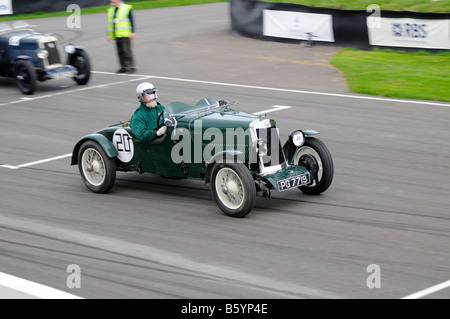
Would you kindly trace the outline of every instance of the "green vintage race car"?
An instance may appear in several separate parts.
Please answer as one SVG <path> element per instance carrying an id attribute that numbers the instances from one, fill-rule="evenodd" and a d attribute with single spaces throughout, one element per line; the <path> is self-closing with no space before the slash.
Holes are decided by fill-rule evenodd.
<path id="1" fill-rule="evenodd" d="M 318 131 L 295 129 L 282 147 L 275 121 L 268 118 L 247 113 L 230 108 L 235 102 L 205 98 L 193 106 L 179 102 L 169 103 L 160 115 L 168 129 L 166 134 L 150 142 L 144 142 L 137 139 L 127 122 L 118 123 L 81 138 L 76 144 L 73 150 L 71 164 L 78 165 L 81 177 L 87 188 L 96 193 L 105 193 L 111 190 L 115 182 L 117 171 L 130 171 L 156 174 L 171 178 L 191 178 L 203 180 L 211 185 L 212 194 L 218 206 L 227 216 L 242 217 L 248 214 L 254 207 L 257 195 L 270 197 L 272 190 L 284 191 L 296 188 L 306 194 L 317 195 L 327 190 L 332 182 L 334 172 L 333 161 L 329 151 L 325 144 L 314 136 Z"/>

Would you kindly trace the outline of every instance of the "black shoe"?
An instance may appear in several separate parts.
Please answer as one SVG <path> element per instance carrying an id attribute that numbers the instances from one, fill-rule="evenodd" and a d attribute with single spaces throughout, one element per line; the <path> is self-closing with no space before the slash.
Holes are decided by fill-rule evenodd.
<path id="1" fill-rule="evenodd" d="M 123 68 L 122 68 L 118 70 L 117 69 L 116 73 L 126 73 L 127 69 Z"/>
<path id="2" fill-rule="evenodd" d="M 135 70 L 134 68 L 131 68 L 127 69 L 125 73 L 128 74 L 132 74 L 136 71 Z"/>

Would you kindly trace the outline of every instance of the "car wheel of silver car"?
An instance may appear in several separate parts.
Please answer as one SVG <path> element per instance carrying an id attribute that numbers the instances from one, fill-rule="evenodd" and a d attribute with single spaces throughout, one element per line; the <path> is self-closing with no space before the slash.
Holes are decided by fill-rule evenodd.
<path id="1" fill-rule="evenodd" d="M 30 95 L 33 94 L 37 86 L 37 77 L 34 68 L 33 64 L 28 60 L 18 60 L 15 65 L 14 72 L 15 70 L 15 80 L 18 87 L 20 91 L 24 94 Z"/>
<path id="2" fill-rule="evenodd" d="M 219 207 L 226 215 L 234 217 L 243 217 L 249 213 L 254 207 L 256 200 L 256 190 L 255 183 L 251 174 L 247 167 L 243 164 L 239 163 L 217 163 L 214 167 L 212 173 L 211 187 L 214 199 Z"/>
<path id="3" fill-rule="evenodd" d="M 70 60 L 72 65 L 77 69 L 78 74 L 74 78 L 75 82 L 80 85 L 84 85 L 89 81 L 90 77 L 91 69 L 89 59 L 85 51 L 77 50 L 76 52 L 72 54 L 72 56 Z"/>
<path id="4" fill-rule="evenodd" d="M 108 157 L 101 146 L 95 142 L 90 140 L 83 143 L 78 154 L 78 163 L 80 174 L 84 183 L 92 192 L 99 193 L 106 193 L 113 187 L 116 177 L 116 169 L 114 160 Z"/>
<path id="5" fill-rule="evenodd" d="M 311 137 L 307 137 L 303 146 L 297 151 L 293 160 L 294 164 L 300 165 L 308 170 L 315 179 L 312 184 L 298 187 L 304 194 L 316 195 L 320 194 L 329 188 L 333 179 L 334 169 L 333 161 L 330 152 L 324 143 L 318 139 Z"/>

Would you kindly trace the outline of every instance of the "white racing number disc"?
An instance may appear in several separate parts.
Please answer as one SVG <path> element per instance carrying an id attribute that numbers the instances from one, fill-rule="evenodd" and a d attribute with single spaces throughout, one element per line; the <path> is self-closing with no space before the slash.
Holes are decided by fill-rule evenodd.
<path id="1" fill-rule="evenodd" d="M 134 146 L 132 138 L 128 132 L 124 129 L 117 129 L 114 133 L 112 142 L 118 153 L 118 156 L 119 160 L 125 163 L 129 162 L 133 158 L 134 152 Z"/>

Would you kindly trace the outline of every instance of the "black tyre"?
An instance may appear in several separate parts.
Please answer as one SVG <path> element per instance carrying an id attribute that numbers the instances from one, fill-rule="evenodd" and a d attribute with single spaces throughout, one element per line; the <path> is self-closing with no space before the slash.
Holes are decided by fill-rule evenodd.
<path id="1" fill-rule="evenodd" d="M 300 186 L 299 188 L 304 194 L 317 195 L 322 193 L 329 188 L 332 182 L 334 173 L 334 164 L 330 152 L 324 143 L 318 139 L 313 137 L 307 137 L 304 144 L 296 153 L 294 159 L 294 164 L 296 164 L 304 167 L 317 179 L 310 185 Z"/>
<path id="2" fill-rule="evenodd" d="M 244 164 L 238 163 L 217 163 L 213 169 L 211 179 L 211 189 L 215 200 L 220 209 L 227 215 L 233 217 L 243 217 L 249 213 L 254 208 L 256 200 L 256 189 L 254 180 L 250 172 Z"/>
<path id="3" fill-rule="evenodd" d="M 37 76 L 32 63 L 28 60 L 18 60 L 15 65 L 14 73 L 16 83 L 19 89 L 23 94 L 30 95 L 34 93 L 36 89 L 37 85 Z"/>
<path id="4" fill-rule="evenodd" d="M 80 174 L 84 183 L 90 191 L 97 193 L 106 193 L 111 190 L 115 182 L 116 176 L 116 169 L 114 160 L 108 157 L 101 146 L 95 142 L 90 140 L 83 143 L 78 154 L 78 163 Z"/>
<path id="5" fill-rule="evenodd" d="M 74 81 L 79 85 L 83 85 L 87 84 L 90 78 L 91 73 L 91 69 L 90 62 L 88 56 L 85 51 L 79 50 L 76 51 L 70 56 L 69 61 L 70 65 L 74 66 L 77 70 L 78 74 L 74 77 Z"/>

